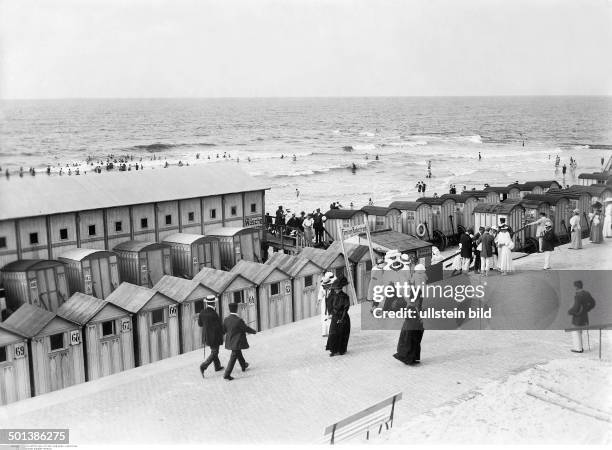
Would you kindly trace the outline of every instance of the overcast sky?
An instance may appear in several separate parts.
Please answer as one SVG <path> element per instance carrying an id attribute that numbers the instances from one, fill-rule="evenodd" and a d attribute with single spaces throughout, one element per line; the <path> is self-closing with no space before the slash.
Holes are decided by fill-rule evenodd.
<path id="1" fill-rule="evenodd" d="M 329 96 L 506 95 L 560 94 L 585 95 L 612 95 L 612 0 L 162 0 L 157 1 L 127 0 L 0 0 L 0 96 L 5 98 Z"/>

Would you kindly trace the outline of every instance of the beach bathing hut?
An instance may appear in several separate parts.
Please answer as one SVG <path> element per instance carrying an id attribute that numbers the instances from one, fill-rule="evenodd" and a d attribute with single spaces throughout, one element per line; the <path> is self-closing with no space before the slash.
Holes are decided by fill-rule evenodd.
<path id="1" fill-rule="evenodd" d="M 338 227 L 345 228 L 366 223 L 366 214 L 363 210 L 343 209 L 329 209 L 324 215 L 326 219 L 324 227 L 327 232 L 328 236 L 323 236 L 326 241 L 330 236 L 333 241 L 338 240 L 340 237 L 338 233 Z"/>
<path id="2" fill-rule="evenodd" d="M 464 191 L 464 194 L 443 194 L 440 198 L 445 199 L 449 198 L 455 201 L 454 222 L 457 232 L 460 233 L 473 226 L 473 209 L 479 202 L 479 198 L 475 195 L 471 195 L 469 191 Z"/>
<path id="3" fill-rule="evenodd" d="M 347 276 L 345 260 L 341 248 L 341 243 L 338 241 L 334 241 L 326 250 L 310 247 L 303 248 L 299 255 L 313 262 L 317 266 L 323 268 L 324 272 L 331 271 L 338 277 L 343 276 Z"/>
<path id="4" fill-rule="evenodd" d="M 482 191 L 489 192 L 495 192 L 498 196 L 498 201 L 502 201 L 508 198 L 520 198 L 520 189 L 515 187 L 503 186 L 486 186 Z M 465 191 L 468 192 L 470 191 Z"/>
<path id="5" fill-rule="evenodd" d="M 219 244 L 219 239 L 215 237 L 195 234 L 181 233 L 175 233 L 164 238 L 162 242 L 170 246 L 174 275 L 190 279 L 204 267 L 221 268 L 221 262 Z"/>
<path id="6" fill-rule="evenodd" d="M 134 341 L 134 350 L 136 365 L 140 366 L 178 355 L 180 351 L 180 330 L 178 312 L 178 303 L 170 298 L 159 292 L 151 289 L 126 282 L 123 282 L 106 300 L 110 303 L 132 314 L 132 325 Z"/>
<path id="7" fill-rule="evenodd" d="M 427 233 L 428 227 L 424 226 L 426 222 L 430 226 L 432 219 L 432 208 L 429 204 L 413 201 L 394 201 L 388 206 L 391 208 L 395 208 L 401 210 L 401 219 L 402 227 L 401 232 L 407 234 L 417 236 L 423 239 L 431 239 L 431 230 Z"/>
<path id="8" fill-rule="evenodd" d="M 587 186 L 595 184 L 612 184 L 612 175 L 608 172 L 594 172 L 592 173 L 581 173 L 578 177 L 580 185 Z"/>
<path id="9" fill-rule="evenodd" d="M 416 201 L 430 205 L 432 209 L 432 221 L 428 226 L 432 241 L 440 250 L 444 250 L 448 244 L 455 240 L 457 233 L 457 227 L 455 221 L 455 200 L 451 198 L 431 197 L 421 197 Z"/>
<path id="10" fill-rule="evenodd" d="M 131 314 L 124 310 L 104 300 L 78 292 L 71 296 L 69 300 L 62 305 L 56 314 L 61 317 L 79 325 L 84 335 L 86 378 L 89 381 L 130 369 L 135 367 L 133 330 Z"/>
<path id="11" fill-rule="evenodd" d="M 106 298 L 111 292 L 119 286 L 120 281 L 117 255 L 112 252 L 101 250 L 78 248 L 62 253 L 58 258 L 59 261 L 65 264 L 68 282 L 71 293 L 80 292 L 102 299 Z"/>
<path id="12" fill-rule="evenodd" d="M 223 227 L 209 230 L 206 235 L 214 237 L 219 240 L 221 267 L 225 270 L 231 269 L 238 261 L 243 260 L 259 262 L 262 260 L 261 237 L 261 230 L 251 227 Z"/>
<path id="13" fill-rule="evenodd" d="M 28 338 L 29 369 L 31 383 L 30 387 L 32 396 L 39 395 L 85 382 L 85 375 L 83 342 L 80 326 L 59 316 L 54 312 L 48 311 L 29 304 L 24 304 L 7 319 L 2 324 L 3 328 L 24 337 Z"/>
<path id="14" fill-rule="evenodd" d="M 319 314 L 319 310 L 316 306 L 318 294 L 319 285 L 323 269 L 315 264 L 311 261 L 301 256 L 288 255 L 281 252 L 274 252 L 270 258 L 266 261 L 265 265 L 271 265 L 290 275 L 292 280 L 293 306 L 293 318 L 295 321 L 310 317 Z"/>
<path id="15" fill-rule="evenodd" d="M 373 266 L 368 245 L 351 243 L 345 241 L 345 248 L 351 268 L 353 277 L 355 284 L 355 288 L 358 302 L 362 302 L 367 300 L 368 289 L 371 276 L 371 271 Z M 384 253 L 376 253 L 377 256 L 383 257 Z"/>
<path id="16" fill-rule="evenodd" d="M 392 230 L 402 232 L 401 211 L 398 209 L 389 207 L 373 206 L 365 206 L 360 209 L 366 214 L 370 230 L 392 229 Z"/>
<path id="17" fill-rule="evenodd" d="M 119 272 L 122 281 L 142 286 L 151 287 L 160 280 L 163 275 L 173 275 L 171 255 L 170 247 L 166 244 L 133 240 L 124 242 L 116 246 L 113 251 L 117 253 L 119 265 Z"/>
<path id="18" fill-rule="evenodd" d="M 70 291 L 66 277 L 66 269 L 64 263 L 53 260 L 19 260 L 8 264 L 1 269 L 2 277 L 6 293 L 7 308 L 14 311 L 24 304 L 30 304 L 55 313 L 60 305 L 70 297 Z"/>
<path id="19" fill-rule="evenodd" d="M 569 220 L 572 215 L 569 199 L 561 195 L 554 195 L 548 193 L 546 194 L 526 194 L 523 198 L 521 202 L 526 211 L 526 216 L 529 214 L 538 218 L 540 211 L 546 212 L 546 205 L 548 205 L 548 210 L 547 215 L 553 222 L 553 228 L 554 232 L 559 238 L 564 240 L 569 239 L 570 234 L 569 225 Z M 535 233 L 535 226 L 533 228 L 532 233 Z M 535 207 L 536 211 L 533 211 Z M 530 235 L 528 231 L 527 235 Z"/>
<path id="20" fill-rule="evenodd" d="M 256 285 L 259 311 L 259 330 L 265 330 L 293 322 L 293 299 L 291 277 L 290 275 L 274 266 L 242 260 L 237 263 L 230 272 L 239 274 Z"/>
<path id="21" fill-rule="evenodd" d="M 372 245 L 374 252 L 383 256 L 388 250 L 396 250 L 403 254 L 415 257 L 423 264 L 427 267 L 431 264 L 432 248 L 432 244 L 428 242 L 412 236 L 390 230 L 371 232 Z M 344 241 L 352 244 L 363 245 L 367 245 L 367 236 L 363 233 L 352 237 Z"/>
<path id="22" fill-rule="evenodd" d="M 575 208 L 580 210 L 582 235 L 584 236 L 589 234 L 589 226 L 588 215 L 591 210 L 591 206 L 593 202 L 593 194 L 586 189 L 579 189 L 581 186 L 574 186 L 573 188 L 567 189 L 551 189 L 547 193 L 555 197 L 559 196 L 567 198 L 569 203 L 569 215 L 567 219 L 567 223 L 569 227 L 569 220 L 572 216 L 572 212 Z"/>
<path id="23" fill-rule="evenodd" d="M 31 397 L 30 377 L 29 366 L 29 355 L 27 343 L 27 338 L 16 333 L 3 328 L 0 322 L 0 405 L 3 405 Z"/>
<path id="24" fill-rule="evenodd" d="M 524 219 L 524 209 L 519 199 L 507 199 L 503 202 L 493 203 L 479 203 L 474 209 L 474 227 L 476 231 L 479 227 L 494 226 L 498 227 L 503 222 L 510 226 L 514 233 L 513 237 L 516 251 L 520 249 L 524 246 L 524 231 L 516 232 L 523 227 Z"/>
<path id="25" fill-rule="evenodd" d="M 478 190 L 472 189 L 474 190 L 468 190 L 461 192 L 461 195 L 469 195 L 473 196 L 477 198 L 479 202 L 490 203 L 496 203 L 500 201 L 500 196 L 497 192 L 489 190 Z"/>
<path id="26" fill-rule="evenodd" d="M 526 194 L 543 194 L 547 192 L 551 189 L 561 189 L 562 186 L 556 181 L 552 180 L 546 180 L 542 181 L 530 181 L 523 183 L 518 183 L 509 184 L 508 187 L 514 188 L 520 190 L 520 197 L 522 197 Z"/>
<path id="27" fill-rule="evenodd" d="M 250 327 L 258 330 L 259 326 L 257 300 L 257 288 L 255 284 L 241 275 L 235 273 L 209 268 L 204 268 L 192 279 L 205 287 L 213 291 L 220 298 L 220 308 L 219 315 L 222 317 L 229 315 L 229 303 L 238 303 L 238 314 L 245 322 Z"/>
<path id="28" fill-rule="evenodd" d="M 217 293 L 201 284 L 196 281 L 166 275 L 151 288 L 170 298 L 179 304 L 179 315 L 181 335 L 181 353 L 189 352 L 202 347 L 202 330 L 198 323 L 198 319 L 200 312 L 205 308 L 204 299 L 209 295 L 216 295 Z M 217 313 L 221 310 L 217 304 Z"/>

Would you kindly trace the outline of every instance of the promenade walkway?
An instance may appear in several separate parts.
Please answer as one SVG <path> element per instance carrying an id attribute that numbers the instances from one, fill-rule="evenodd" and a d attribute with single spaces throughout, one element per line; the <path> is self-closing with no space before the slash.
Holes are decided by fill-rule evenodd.
<path id="1" fill-rule="evenodd" d="M 469 397 L 474 390 L 539 364 L 562 358 L 597 358 L 597 344 L 591 340 L 592 352 L 578 356 L 569 352 L 569 337 L 563 331 L 426 331 L 423 342 L 422 365 L 414 367 L 406 366 L 392 358 L 397 342 L 398 331 L 361 331 L 358 307 L 351 310 L 352 332 L 347 355 L 330 358 L 325 351 L 318 318 L 312 318 L 250 336 L 251 348 L 244 353 L 251 366 L 244 374 L 236 367 L 234 382 L 224 381 L 221 373 L 208 372 L 203 380 L 198 370 L 203 352 L 196 351 L 174 358 L 0 408 L 0 428 L 70 428 L 72 444 L 114 443 L 167 444 L 172 443 L 312 443 L 320 438 L 326 425 L 398 391 L 405 393 L 397 411 L 397 425 L 434 408 Z M 607 244 L 591 251 L 575 252 L 576 258 L 602 259 L 610 248 Z M 227 362 L 228 353 L 222 350 L 222 362 Z M 565 263 L 559 250 L 559 269 Z M 519 261 L 542 257 L 534 254 Z M 611 347 L 604 342 L 604 353 Z"/>

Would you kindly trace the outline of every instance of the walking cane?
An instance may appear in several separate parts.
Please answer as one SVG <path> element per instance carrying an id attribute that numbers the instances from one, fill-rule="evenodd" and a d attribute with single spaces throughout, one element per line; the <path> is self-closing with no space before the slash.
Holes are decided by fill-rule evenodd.
<path id="1" fill-rule="evenodd" d="M 590 342 L 590 338 L 589 331 L 587 328 L 586 332 L 587 330 L 587 342 L 589 351 L 591 351 Z"/>

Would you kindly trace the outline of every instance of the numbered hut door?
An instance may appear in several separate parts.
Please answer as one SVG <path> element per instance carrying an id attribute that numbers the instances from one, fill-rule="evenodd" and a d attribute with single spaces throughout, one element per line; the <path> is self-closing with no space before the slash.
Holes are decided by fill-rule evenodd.
<path id="1" fill-rule="evenodd" d="M 129 320 L 125 320 L 124 324 L 119 320 L 112 320 L 105 327 L 113 329 L 104 330 L 102 323 L 94 324 L 93 327 L 99 327 L 100 331 L 100 335 L 104 337 L 100 341 L 100 357 L 101 376 L 107 376 L 124 370 L 122 350 L 120 340 L 120 333 L 124 331 L 116 328 L 124 326 L 129 327 L 131 324 Z M 104 331 L 108 333 L 104 336 Z"/>
<path id="2" fill-rule="evenodd" d="M 254 287 L 243 290 L 243 296 L 244 300 L 239 306 L 239 314 L 243 319 L 246 323 L 246 324 L 252 328 L 257 329 L 257 320 L 256 297 L 256 289 L 257 288 Z"/>
<path id="3" fill-rule="evenodd" d="M 112 282 L 110 279 L 110 264 L 108 258 L 103 258 L 99 259 L 91 259 L 91 272 L 94 296 L 101 299 L 105 299 L 112 291 Z"/>
<path id="4" fill-rule="evenodd" d="M 170 348 L 168 324 L 169 318 L 177 315 L 178 306 L 175 304 L 153 310 L 149 312 L 150 318 L 149 338 L 150 348 L 150 363 L 170 357 L 169 348 Z"/>

